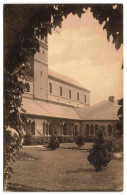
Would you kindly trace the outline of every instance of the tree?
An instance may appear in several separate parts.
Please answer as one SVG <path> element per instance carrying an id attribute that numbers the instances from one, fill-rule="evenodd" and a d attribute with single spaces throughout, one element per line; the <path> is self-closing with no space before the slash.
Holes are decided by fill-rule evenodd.
<path id="1" fill-rule="evenodd" d="M 100 171 L 105 167 L 106 167 L 109 162 L 110 162 L 111 158 L 111 152 L 112 146 L 112 142 L 110 142 L 106 141 L 105 137 L 104 136 L 104 132 L 103 128 L 101 128 L 96 131 L 95 141 L 93 146 L 91 150 L 90 148 L 90 153 L 88 157 L 88 162 L 89 160 L 90 164 L 94 166 L 96 171 Z"/>
<path id="2" fill-rule="evenodd" d="M 54 150 L 58 148 L 59 148 L 60 144 L 59 140 L 58 140 L 57 136 L 53 135 L 52 135 L 50 139 L 50 141 L 48 147 L 49 148 L 52 150 Z"/>
<path id="3" fill-rule="evenodd" d="M 25 113 L 22 109 L 22 95 L 26 89 L 26 69 L 30 67 L 30 59 L 35 53 L 39 51 L 39 47 L 38 38 L 42 38 L 41 39 L 49 33 L 51 34 L 51 30 L 57 26 L 61 27 L 62 21 L 71 13 L 80 17 L 85 13 L 88 8 L 90 8 L 94 18 L 98 20 L 100 24 L 105 23 L 103 27 L 107 31 L 107 35 L 108 41 L 111 34 L 116 48 L 118 50 L 123 42 L 123 8 L 122 4 L 97 4 L 99 5 L 91 4 L 55 4 L 27 5 L 5 4 L 4 7 L 4 159 L 5 163 L 4 165 L 5 175 L 9 174 L 10 166 L 10 161 L 14 159 L 15 154 L 14 150 L 18 150 L 21 141 L 23 136 L 23 130 L 25 129 L 27 122 L 25 115 Z M 11 147 L 10 149 L 11 144 L 8 140 L 13 134 L 8 135 L 6 132 L 9 127 L 11 133 L 11 128 L 15 129 L 18 134 L 19 142 L 15 148 Z"/>
<path id="4" fill-rule="evenodd" d="M 75 142 L 79 147 L 80 149 L 81 146 L 85 145 L 84 137 L 81 135 L 79 135 L 75 137 Z"/>

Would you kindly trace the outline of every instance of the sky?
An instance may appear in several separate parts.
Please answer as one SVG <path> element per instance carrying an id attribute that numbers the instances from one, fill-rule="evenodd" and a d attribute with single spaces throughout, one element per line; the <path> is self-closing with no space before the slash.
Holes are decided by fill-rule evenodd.
<path id="1" fill-rule="evenodd" d="M 58 28 L 52 32 L 52 35 L 49 35 L 48 40 L 49 47 L 48 56 L 48 60 L 49 68 L 59 73 L 66 75 L 82 84 L 86 88 L 91 91 L 90 100 L 90 106 L 104 100 L 107 100 L 109 96 L 115 96 L 115 99 L 120 99 L 123 95 L 123 70 L 121 70 L 121 66 L 123 61 L 123 46 L 117 51 L 112 43 L 112 37 L 109 43 L 106 36 L 107 36 L 106 31 L 103 30 L 103 26 L 99 24 L 97 20 L 93 18 L 93 17 L 89 10 L 84 14 L 82 15 L 81 19 L 77 16 L 69 15 L 66 20 L 63 21 L 61 30 Z"/>

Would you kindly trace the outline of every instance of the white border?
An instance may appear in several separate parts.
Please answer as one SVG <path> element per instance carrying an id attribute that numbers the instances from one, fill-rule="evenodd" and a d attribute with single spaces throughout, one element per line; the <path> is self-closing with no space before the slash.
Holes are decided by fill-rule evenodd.
<path id="1" fill-rule="evenodd" d="M 114 0 L 116 1 L 111 0 L 107 0 L 103 1 L 104 0 L 99 0 L 93 1 L 95 0 L 88 1 L 78 0 L 80 1 L 75 0 L 71 1 L 67 0 L 41 0 L 35 0 L 21 0 L 23 1 L 17 0 L 13 0 L 15 1 L 9 0 L 1 0 L 0 3 L 0 21 L 1 25 L 0 32 L 0 50 L 1 58 L 0 56 L 1 64 L 0 79 L 1 83 L 0 92 L 0 103 L 1 113 L 2 113 L 3 113 L 3 27 L 3 5 L 6 4 L 22 3 L 27 4 L 55 3 L 98 3 L 123 3 L 124 7 L 124 99 L 125 100 L 124 105 L 124 119 L 125 117 L 124 123 L 125 121 L 124 130 L 124 150 L 125 154 L 124 161 L 124 194 L 127 193 L 127 179 L 126 175 L 127 171 L 127 157 L 126 153 L 127 147 L 127 140 L 126 142 L 127 135 L 127 131 L 126 127 L 127 127 L 126 123 L 127 115 L 127 106 L 127 90 L 125 90 L 125 89 L 127 82 L 127 67 L 126 69 L 127 63 L 127 36 L 126 37 L 125 35 L 127 35 L 127 21 L 126 22 L 127 16 L 127 1 L 125 0 Z M 1 159 L 0 166 L 0 189 L 1 195 L 3 192 L 3 118 L 2 114 L 1 115 L 0 120 L 0 138 L 1 138 L 0 142 L 1 146 L 0 155 Z M 91 194 L 92 193 L 100 193 L 104 194 L 115 193 L 113 192 L 89 192 Z M 69 192 L 69 194 L 72 193 L 84 193 L 82 192 Z M 58 195 L 61 192 L 57 192 Z M 45 194 L 45 192 L 41 192 L 44 194 Z M 14 194 L 18 194 L 18 191 L 17 193 Z M 85 192 L 85 193 L 89 193 L 87 192 Z"/>

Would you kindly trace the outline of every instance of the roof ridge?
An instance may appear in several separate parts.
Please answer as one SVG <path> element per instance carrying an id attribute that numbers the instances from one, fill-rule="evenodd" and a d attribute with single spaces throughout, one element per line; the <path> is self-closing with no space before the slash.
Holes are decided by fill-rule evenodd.
<path id="1" fill-rule="evenodd" d="M 86 86 L 84 86 L 76 80 L 70 77 L 55 71 L 51 69 L 48 69 L 48 75 L 50 75 L 64 81 L 76 86 L 80 87 L 86 90 L 91 91 L 86 88 L 84 87 Z M 55 75 L 51 74 L 53 73 L 57 75 Z M 61 76 L 63 77 L 58 77 Z"/>

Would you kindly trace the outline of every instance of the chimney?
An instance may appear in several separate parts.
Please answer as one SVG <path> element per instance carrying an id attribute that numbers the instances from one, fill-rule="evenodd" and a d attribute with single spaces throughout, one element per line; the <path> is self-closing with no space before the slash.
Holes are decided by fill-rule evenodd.
<path id="1" fill-rule="evenodd" d="M 115 97 L 113 96 L 109 96 L 109 101 L 113 103 L 114 103 Z"/>

